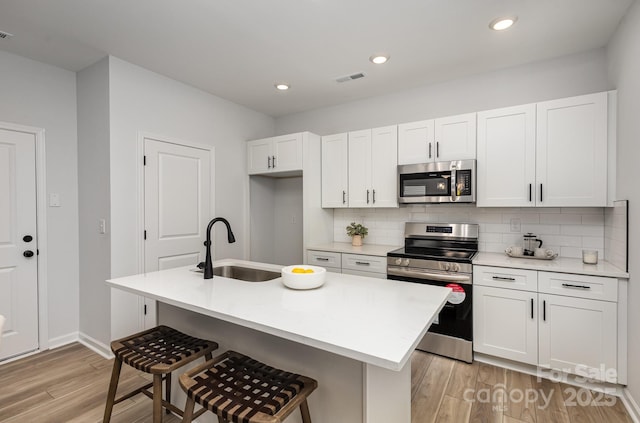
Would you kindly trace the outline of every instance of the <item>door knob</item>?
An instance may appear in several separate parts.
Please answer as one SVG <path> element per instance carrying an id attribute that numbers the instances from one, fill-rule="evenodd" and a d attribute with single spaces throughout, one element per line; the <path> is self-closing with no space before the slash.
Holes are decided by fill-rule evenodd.
<path id="1" fill-rule="evenodd" d="M 33 257 L 34 253 L 34 252 L 30 250 L 27 250 L 23 252 L 23 256 L 27 258 L 29 258 Z"/>
<path id="2" fill-rule="evenodd" d="M 29 243 L 27 242 L 31 242 L 33 239 L 34 238 L 30 235 L 26 235 L 23 237 L 23 241 Z"/>

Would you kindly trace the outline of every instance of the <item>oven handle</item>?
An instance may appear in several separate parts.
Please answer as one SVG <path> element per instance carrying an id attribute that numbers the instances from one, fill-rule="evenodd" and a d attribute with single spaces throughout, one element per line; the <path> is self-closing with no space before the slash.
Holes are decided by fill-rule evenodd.
<path id="1" fill-rule="evenodd" d="M 456 282 L 464 284 L 472 284 L 472 279 L 471 275 L 455 275 L 436 273 L 426 272 L 413 268 L 409 269 L 396 267 L 388 267 L 387 270 L 388 275 L 411 277 L 419 279 L 427 279 L 446 282 Z"/>

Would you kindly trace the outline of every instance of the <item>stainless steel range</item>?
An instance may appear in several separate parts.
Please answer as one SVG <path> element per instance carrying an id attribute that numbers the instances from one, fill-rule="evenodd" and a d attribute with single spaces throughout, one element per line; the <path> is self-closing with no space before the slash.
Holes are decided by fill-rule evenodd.
<path id="1" fill-rule="evenodd" d="M 452 288 L 452 293 L 440 314 L 418 346 L 418 349 L 461 360 L 471 363 L 473 358 L 472 281 L 472 260 L 478 250 L 478 225 L 470 224 L 439 224 L 408 222 L 405 226 L 405 247 L 388 253 L 387 258 L 387 278 L 398 281 L 428 284 Z"/>

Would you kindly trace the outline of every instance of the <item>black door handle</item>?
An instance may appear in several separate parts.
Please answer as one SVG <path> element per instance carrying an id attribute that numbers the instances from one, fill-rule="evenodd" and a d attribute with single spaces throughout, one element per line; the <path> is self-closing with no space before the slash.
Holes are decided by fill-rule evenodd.
<path id="1" fill-rule="evenodd" d="M 23 241 L 29 243 L 27 242 L 31 242 L 33 239 L 34 238 L 30 235 L 26 235 L 23 237 Z"/>
<path id="2" fill-rule="evenodd" d="M 23 252 L 23 256 L 27 258 L 30 258 L 34 256 L 34 252 L 30 250 L 27 250 Z"/>

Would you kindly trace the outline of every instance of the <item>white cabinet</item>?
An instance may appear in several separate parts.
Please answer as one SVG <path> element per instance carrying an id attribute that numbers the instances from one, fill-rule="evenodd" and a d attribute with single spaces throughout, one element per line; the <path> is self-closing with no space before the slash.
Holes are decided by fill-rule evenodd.
<path id="1" fill-rule="evenodd" d="M 608 142 L 607 121 L 608 117 L 607 100 L 608 93 L 593 94 L 483 112 L 478 113 L 478 180 L 477 205 L 482 207 L 499 206 L 521 207 L 532 206 L 544 207 L 607 206 L 607 148 Z"/>
<path id="2" fill-rule="evenodd" d="M 339 208 L 348 207 L 348 134 L 344 133 L 327 136 L 322 136 L 322 208 Z"/>
<path id="3" fill-rule="evenodd" d="M 349 132 L 348 137 L 348 207 L 364 208 L 369 207 L 398 207 L 396 182 L 397 162 L 397 125 L 373 129 Z"/>
<path id="4" fill-rule="evenodd" d="M 612 383 L 618 383 L 618 279 L 612 278 L 507 268 L 501 268 L 475 265 L 474 270 L 474 351 L 554 370 L 558 370 Z"/>
<path id="5" fill-rule="evenodd" d="M 398 164 L 412 164 L 439 161 L 463 160 L 476 158 L 476 113 L 448 117 L 402 124 L 398 126 Z"/>
<path id="6" fill-rule="evenodd" d="M 247 142 L 248 175 L 283 172 L 301 171 L 303 167 L 303 133 L 297 133 L 295 134 L 285 135 Z"/>
<path id="7" fill-rule="evenodd" d="M 375 256 L 364 254 L 341 253 L 332 251 L 308 250 L 307 255 L 307 264 L 316 265 L 323 267 L 332 272 L 356 275 L 382 279 L 387 279 L 386 268 L 387 260 L 386 256 Z"/>
<path id="8" fill-rule="evenodd" d="M 536 179 L 537 194 L 536 199 L 539 206 L 607 206 L 607 93 L 593 94 L 538 103 L 537 108 Z"/>

